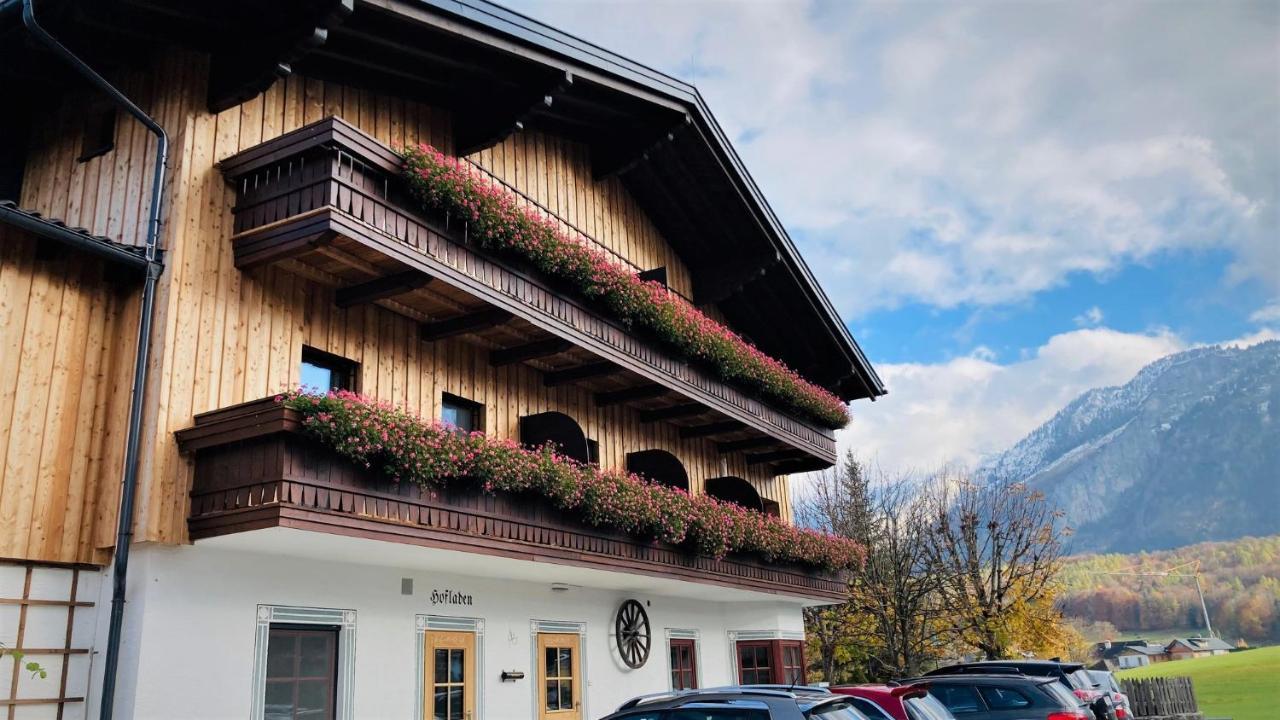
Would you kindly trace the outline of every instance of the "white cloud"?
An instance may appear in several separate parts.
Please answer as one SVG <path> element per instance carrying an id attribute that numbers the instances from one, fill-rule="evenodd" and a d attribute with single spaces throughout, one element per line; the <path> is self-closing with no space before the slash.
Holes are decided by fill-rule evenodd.
<path id="1" fill-rule="evenodd" d="M 1280 188 L 1280 149 L 1274 129 L 1280 120 L 1280 47 L 1274 39 L 1280 8 L 1275 2 L 1195 3 L 997 3 L 822 4 L 807 2 L 635 2 L 610 4 L 608 12 L 590 12 L 580 1 L 526 0 L 517 4 L 535 16 L 696 83 L 733 138 L 765 192 L 801 241 L 805 255 L 846 318 L 912 301 L 941 306 L 1006 304 L 1062 284 L 1075 271 L 1102 274 L 1179 249 L 1224 248 L 1232 255 L 1231 279 L 1260 279 L 1280 289 L 1280 229 L 1276 206 Z"/>
<path id="2" fill-rule="evenodd" d="M 1262 324 L 1280 324 L 1280 299 L 1273 301 L 1252 313 L 1249 318 L 1251 322 Z"/>
<path id="3" fill-rule="evenodd" d="M 1104 312 L 1097 306 L 1092 306 L 1087 310 L 1073 318 L 1073 322 L 1079 327 L 1087 327 L 1100 325 L 1104 318 Z"/>

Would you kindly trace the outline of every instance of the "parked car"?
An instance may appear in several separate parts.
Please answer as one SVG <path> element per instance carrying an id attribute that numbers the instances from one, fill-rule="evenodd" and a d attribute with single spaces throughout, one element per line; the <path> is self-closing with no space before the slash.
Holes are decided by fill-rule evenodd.
<path id="1" fill-rule="evenodd" d="M 1090 709 L 1078 698 L 1064 688 L 1057 678 L 1010 673 L 983 674 L 963 673 L 954 675 L 943 675 L 903 681 L 903 685 L 923 684 L 927 686 L 929 694 L 934 697 L 952 713 L 957 720 L 1094 720 Z"/>
<path id="2" fill-rule="evenodd" d="M 853 706 L 851 698 L 833 693 L 821 687 L 768 685 L 764 686 L 738 686 L 665 692 L 636 697 L 624 703 L 615 712 L 600 720 L 869 720 Z"/>
<path id="3" fill-rule="evenodd" d="M 950 665 L 926 673 L 927 676 L 948 675 L 971 673 L 1013 673 L 1056 678 L 1065 688 L 1090 707 L 1096 720 L 1118 720 L 1110 693 L 1104 692 L 1087 672 L 1083 664 L 1062 662 L 1054 660 L 994 660 Z"/>
<path id="4" fill-rule="evenodd" d="M 1112 672 L 1104 670 L 1087 670 L 1088 673 L 1100 687 L 1102 691 L 1110 692 L 1119 720 L 1131 720 L 1133 716 L 1128 697 L 1122 690 L 1121 685 Z"/>
<path id="5" fill-rule="evenodd" d="M 910 685 L 879 685 L 871 684 L 831 687 L 833 693 L 851 696 L 855 707 L 871 720 L 956 720 L 949 710 L 936 698 L 929 694 L 927 683 Z"/>

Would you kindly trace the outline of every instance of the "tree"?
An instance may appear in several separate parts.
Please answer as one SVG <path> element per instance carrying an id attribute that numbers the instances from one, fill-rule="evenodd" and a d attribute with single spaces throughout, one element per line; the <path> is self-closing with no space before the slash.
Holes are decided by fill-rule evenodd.
<path id="1" fill-rule="evenodd" d="M 1020 483 L 995 482 L 981 485 L 964 476 L 944 471 L 935 480 L 934 491 L 929 495 L 931 522 L 926 551 L 931 566 L 938 575 L 938 596 L 951 630 L 961 641 L 982 651 L 989 660 L 1008 656 L 1018 627 L 1017 615 L 1051 595 L 1051 585 L 1060 567 L 1063 530 L 1059 525 L 1061 512 L 1048 506 L 1042 494 Z"/>
<path id="2" fill-rule="evenodd" d="M 814 485 L 810 496 L 800 505 L 803 520 L 859 542 L 866 548 L 866 562 L 850 581 L 848 602 L 823 618 L 815 616 L 808 632 L 824 637 L 829 631 L 839 632 L 865 650 L 865 677 L 885 679 L 917 674 L 926 660 L 936 654 L 945 625 L 938 622 L 937 607 L 938 578 L 929 565 L 925 539 L 929 529 L 929 506 L 916 483 L 905 477 L 877 477 L 873 486 L 868 472 L 852 453 L 847 453 L 838 469 L 823 474 Z M 825 677 L 831 677 L 840 642 L 835 636 L 817 643 Z M 853 617 L 835 623 L 835 617 L 848 615 Z"/>

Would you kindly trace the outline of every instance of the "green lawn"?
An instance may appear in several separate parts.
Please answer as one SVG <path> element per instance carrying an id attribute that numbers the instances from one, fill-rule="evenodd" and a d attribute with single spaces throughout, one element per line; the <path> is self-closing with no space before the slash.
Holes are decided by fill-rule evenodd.
<path id="1" fill-rule="evenodd" d="M 1201 710 L 1208 717 L 1229 717 L 1235 720 L 1273 720 L 1280 717 L 1280 646 L 1272 646 L 1212 657 L 1160 663 L 1143 668 L 1119 672 L 1120 678 L 1138 678 L 1183 676 L 1192 677 Z"/>

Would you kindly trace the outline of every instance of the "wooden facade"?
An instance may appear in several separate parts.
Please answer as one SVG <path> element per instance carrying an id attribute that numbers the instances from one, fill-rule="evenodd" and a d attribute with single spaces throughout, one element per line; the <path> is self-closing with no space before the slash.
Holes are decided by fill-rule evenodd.
<path id="1" fill-rule="evenodd" d="M 103 562 L 114 539 L 119 479 L 138 304 L 137 289 L 111 280 L 113 269 L 100 260 L 75 253 L 52 251 L 33 236 L 0 224 L 0 558 L 69 562 Z"/>
<path id="2" fill-rule="evenodd" d="M 485 339 L 465 335 L 431 342 L 419 340 L 421 318 L 374 304 L 338 307 L 333 285 L 293 264 L 240 270 L 233 252 L 235 189 L 218 169 L 219 162 L 325 117 L 340 118 L 390 148 L 424 142 L 452 152 L 451 112 L 398 97 L 297 75 L 275 82 L 261 95 L 216 114 L 206 110 L 207 56 L 172 49 L 154 56 L 148 72 L 132 71 L 117 80 L 168 129 L 173 139 L 161 244 L 167 256 L 158 295 L 136 522 L 137 540 L 166 543 L 187 543 L 194 460 L 181 452 L 173 434 L 192 425 L 197 415 L 261 398 L 298 384 L 304 345 L 359 362 L 359 390 L 427 417 L 439 416 L 442 392 L 483 403 L 486 433 L 516 438 L 519 417 L 553 409 L 571 415 L 599 445 L 601 465 L 622 468 L 627 451 L 662 448 L 680 458 L 688 472 L 692 491 L 699 492 L 708 478 L 730 475 L 745 478 L 791 517 L 787 479 L 748 459 L 749 450 L 726 451 L 711 437 L 689 437 L 671 422 L 642 422 L 642 408 L 598 403 L 597 391 L 572 384 L 548 386 L 542 369 L 525 364 L 493 365 Z M 130 298 L 83 290 L 73 271 L 42 277 L 33 267 L 31 244 L 5 242 L 0 341 L 24 351 L 5 355 L 0 412 L 10 418 L 0 519 L 0 556 L 71 562 L 101 562 L 112 540 L 121 444 L 132 326 Z M 518 133 L 470 158 L 639 270 L 665 266 L 670 287 L 688 297 L 697 292 L 689 270 L 616 178 L 593 180 L 586 146 L 547 133 Z M 146 211 L 152 141 L 136 123 L 120 119 L 114 151 L 82 163 L 76 159 L 83 97 L 72 93 L 36 121 L 20 204 L 127 244 L 137 243 Z M 47 366 L 69 342 L 90 347 L 86 368 L 55 365 L 36 382 L 40 394 L 12 392 L 40 367 L 37 354 Z M 10 307 L 38 308 L 50 324 L 42 336 L 34 326 L 17 327 Z M 19 461 L 40 472 L 22 474 Z"/>

